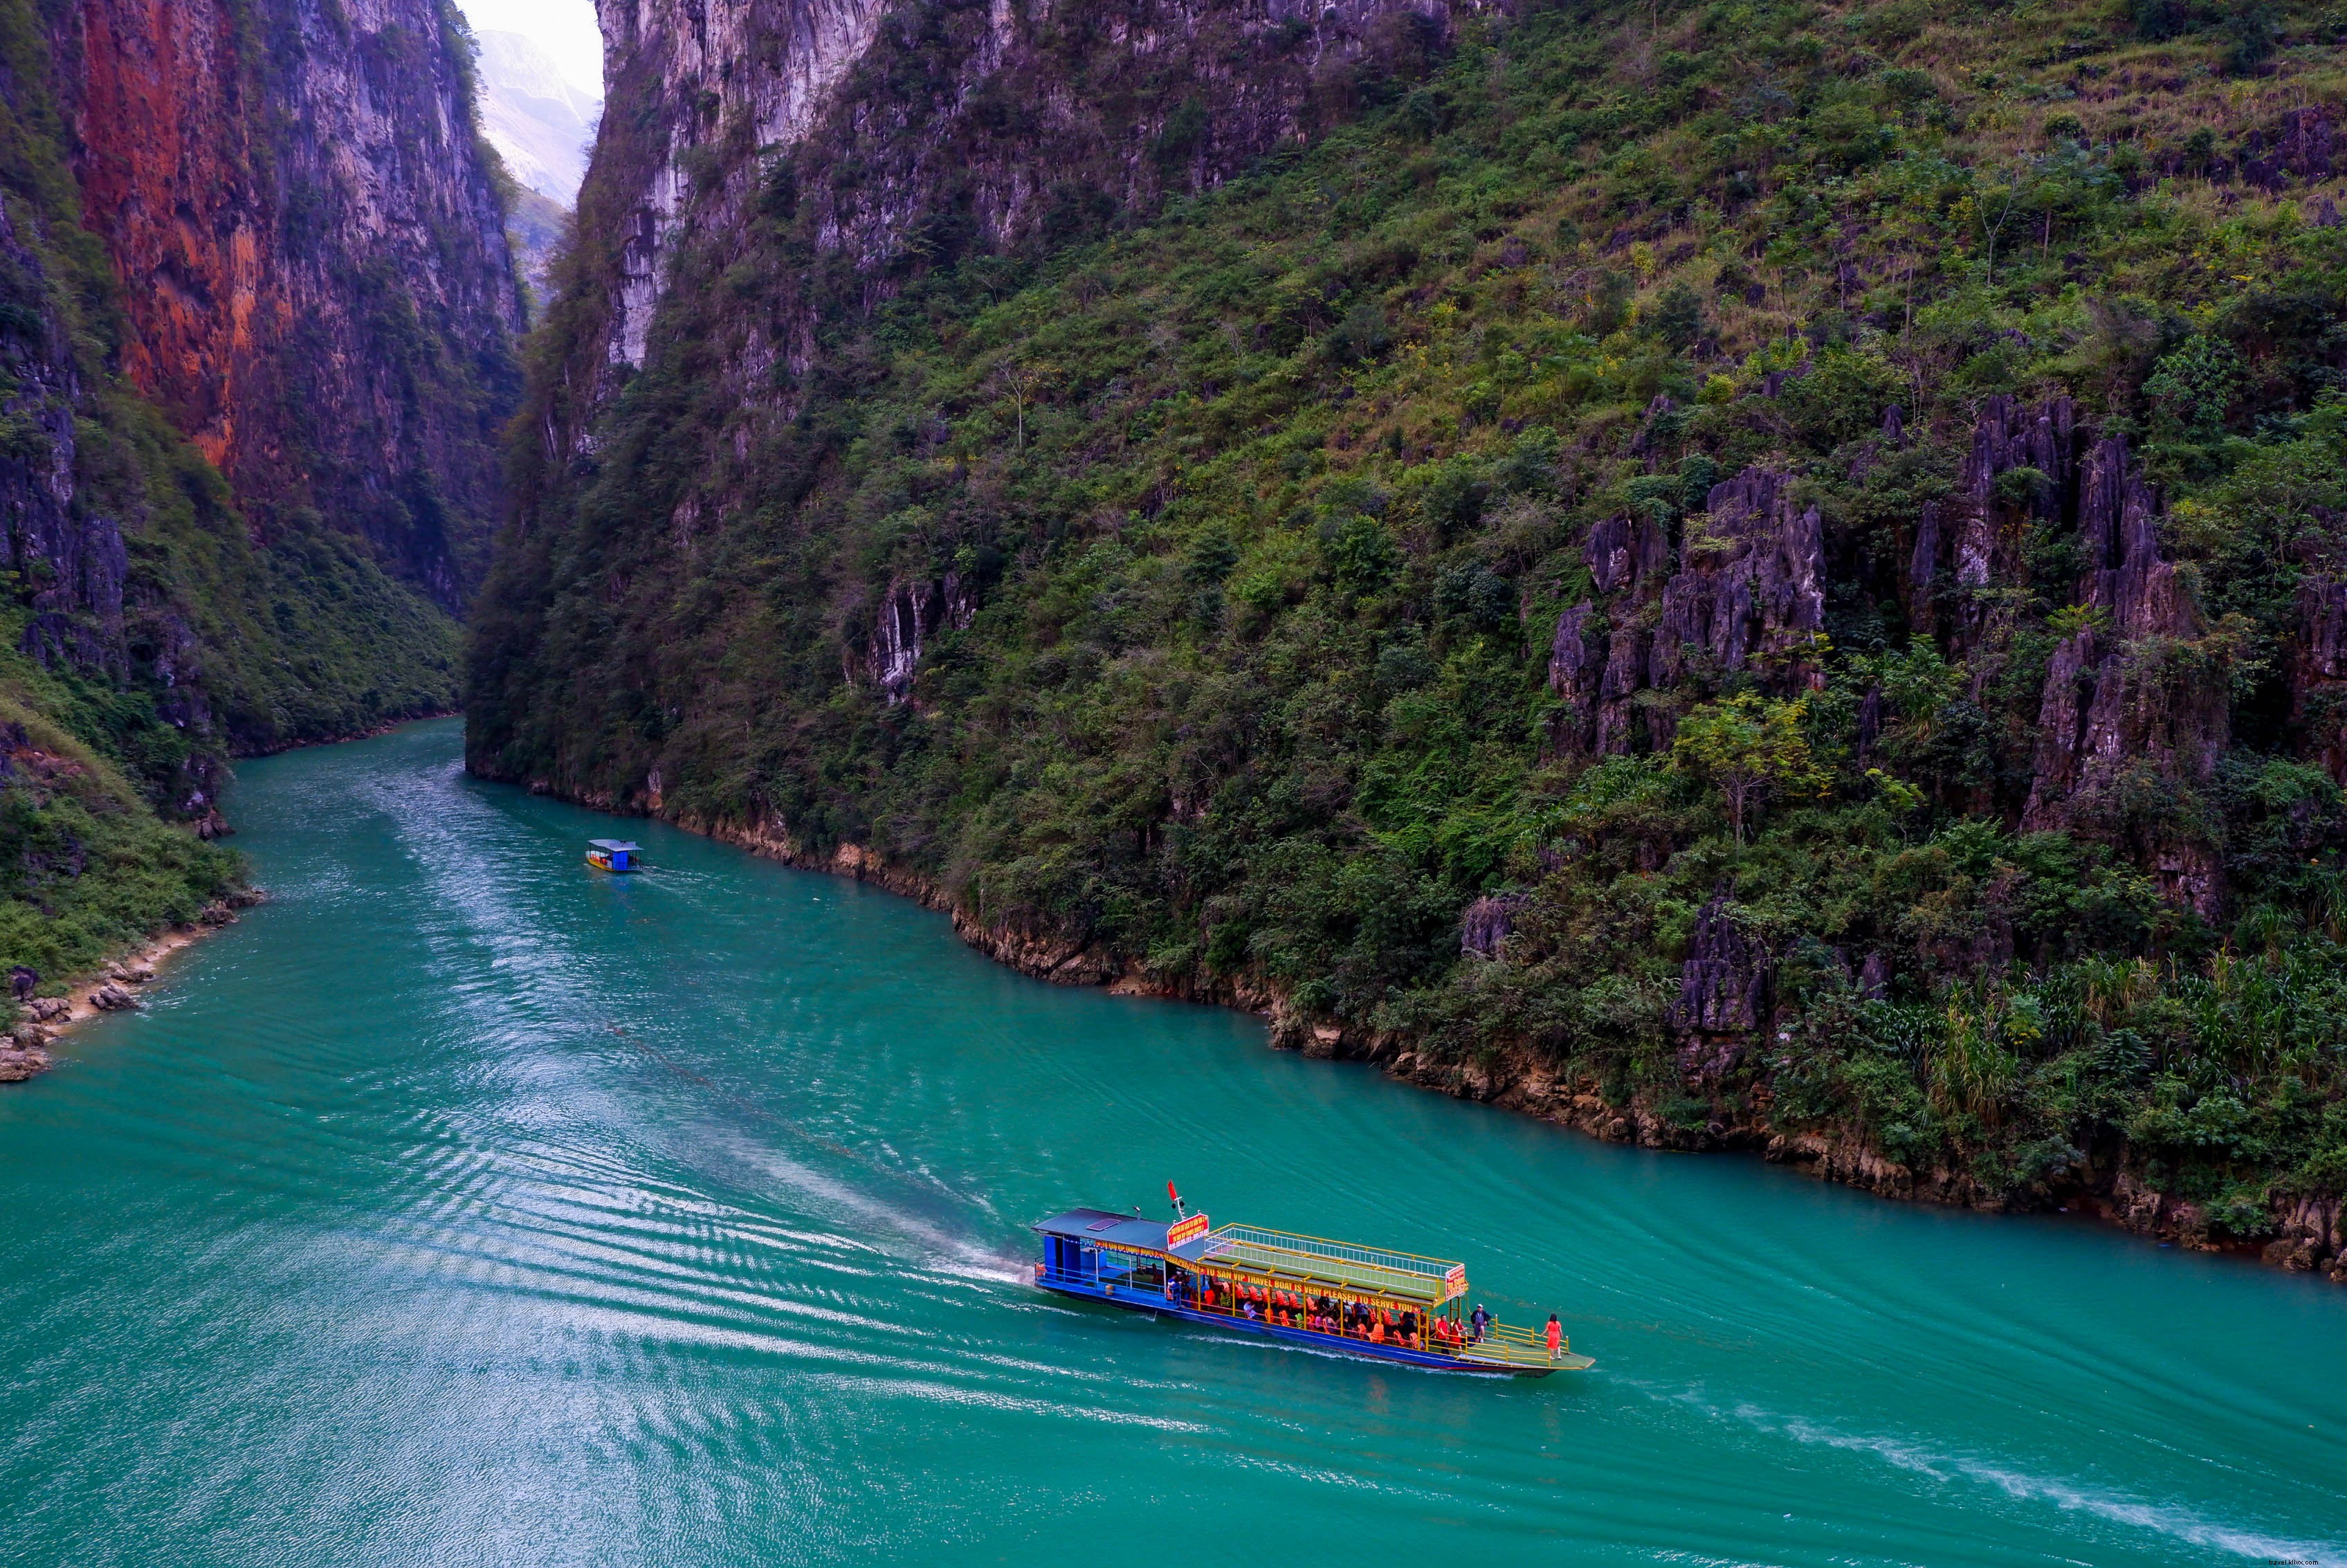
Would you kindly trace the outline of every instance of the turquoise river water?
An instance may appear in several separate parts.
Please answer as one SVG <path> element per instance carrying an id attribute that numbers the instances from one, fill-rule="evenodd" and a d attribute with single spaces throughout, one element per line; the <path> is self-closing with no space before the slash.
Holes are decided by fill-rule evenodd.
<path id="1" fill-rule="evenodd" d="M 1030 982 L 965 949 L 942 917 L 855 885 L 466 779 L 447 722 L 249 764 L 233 807 L 271 903 L 178 958 L 147 1010 L 77 1031 L 51 1074 L 0 1093 L 0 1563 L 14 1564 L 719 1564 L 912 1562 L 2055 1563 L 2347 1563 L 2347 1290 L 2055 1217 L 1997 1218 L 1888 1204 L 1741 1159 L 1644 1153 L 1267 1049 L 1259 1020 Z M 1557 1309 L 1594 1372 L 1518 1383 L 1389 1369 L 1046 1298 L 1025 1283 L 1032 1218 L 1077 1202 L 1161 1212 L 1169 1176 L 1212 1214 L 1460 1257 L 1496 1313 L 1529 1324 Z M 617 828 L 645 843 L 651 871 L 624 880 L 585 869 L 581 840 Z"/>

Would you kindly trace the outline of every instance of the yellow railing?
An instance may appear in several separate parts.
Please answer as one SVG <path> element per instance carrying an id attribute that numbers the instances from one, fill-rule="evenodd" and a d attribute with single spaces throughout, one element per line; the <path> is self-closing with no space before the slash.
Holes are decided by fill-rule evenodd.
<path id="1" fill-rule="evenodd" d="M 1544 1333 L 1527 1330 L 1494 1321 L 1487 1325 L 1483 1340 L 1460 1346 L 1457 1355 L 1464 1360 L 1491 1360 L 1510 1366 L 1547 1367 L 1555 1364 L 1548 1349 Z M 1569 1338 L 1561 1338 L 1558 1358 L 1571 1355 Z"/>
<path id="2" fill-rule="evenodd" d="M 1363 1290 L 1439 1305 L 1465 1292 L 1464 1266 L 1452 1261 L 1234 1223 L 1216 1228 L 1209 1236 L 1202 1261 L 1324 1281 L 1337 1287 Z"/>

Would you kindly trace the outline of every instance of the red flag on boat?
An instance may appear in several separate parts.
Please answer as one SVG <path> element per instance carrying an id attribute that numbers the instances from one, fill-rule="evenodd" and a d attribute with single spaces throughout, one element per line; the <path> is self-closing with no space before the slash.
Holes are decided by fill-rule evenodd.
<path id="1" fill-rule="evenodd" d="M 1167 1185 L 1169 1199 L 1177 1211 L 1177 1214 L 1181 1213 L 1183 1208 L 1182 1201 L 1179 1197 L 1174 1183 L 1169 1179 Z"/>

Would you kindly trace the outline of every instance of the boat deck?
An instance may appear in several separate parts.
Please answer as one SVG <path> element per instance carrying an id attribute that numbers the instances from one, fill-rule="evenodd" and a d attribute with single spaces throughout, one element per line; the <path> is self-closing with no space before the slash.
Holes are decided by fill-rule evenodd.
<path id="1" fill-rule="evenodd" d="M 1467 1341 L 1453 1348 L 1415 1347 L 1275 1325 L 1260 1317 L 1250 1319 L 1237 1312 L 1171 1296 L 1163 1289 L 1111 1285 L 1055 1272 L 1037 1264 L 1035 1283 L 1056 1293 L 1225 1329 L 1231 1329 L 1339 1354 L 1417 1366 L 1435 1370 L 1542 1378 L 1556 1371 L 1584 1370 L 1595 1365 L 1592 1358 L 1563 1349 L 1553 1359 L 1542 1341 L 1530 1331 L 1493 1323 L 1481 1341 Z"/>
<path id="2" fill-rule="evenodd" d="M 1244 1225 L 1210 1228 L 1204 1215 L 1191 1215 L 1172 1225 L 1115 1212 L 1088 1208 L 1065 1211 L 1033 1226 L 1046 1238 L 1046 1259 L 1036 1266 L 1035 1283 L 1055 1292 L 1356 1356 L 1449 1370 L 1538 1376 L 1594 1365 L 1564 1344 L 1552 1354 L 1542 1334 L 1490 1321 L 1479 1336 L 1460 1316 L 1468 1286 L 1462 1263 Z"/>

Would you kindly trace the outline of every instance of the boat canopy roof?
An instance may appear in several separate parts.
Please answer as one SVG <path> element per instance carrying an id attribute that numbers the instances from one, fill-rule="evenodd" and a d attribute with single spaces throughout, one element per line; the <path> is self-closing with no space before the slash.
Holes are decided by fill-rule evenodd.
<path id="1" fill-rule="evenodd" d="M 1219 1227 L 1202 1241 L 1202 1261 L 1210 1266 L 1235 1266 L 1316 1284 L 1439 1305 L 1466 1294 L 1465 1265 L 1390 1250 L 1237 1224 Z"/>
<path id="2" fill-rule="evenodd" d="M 1032 1228 L 1040 1233 L 1119 1247 L 1166 1254 L 1167 1224 L 1142 1219 L 1139 1215 L 1079 1207 L 1038 1222 Z M 1182 1253 L 1188 1254 L 1194 1248 L 1184 1247 Z"/>
<path id="3" fill-rule="evenodd" d="M 610 852 L 635 852 L 640 846 L 633 842 L 609 839 L 594 839 L 589 841 L 591 846 Z"/>
<path id="4" fill-rule="evenodd" d="M 1040 1222 L 1032 1227 L 1040 1233 L 1166 1256 L 1194 1266 L 1272 1277 L 1295 1286 L 1355 1292 L 1439 1306 L 1467 1293 L 1464 1264 L 1239 1224 L 1227 1225 L 1169 1248 L 1166 1224 L 1096 1209 L 1079 1207 Z"/>

